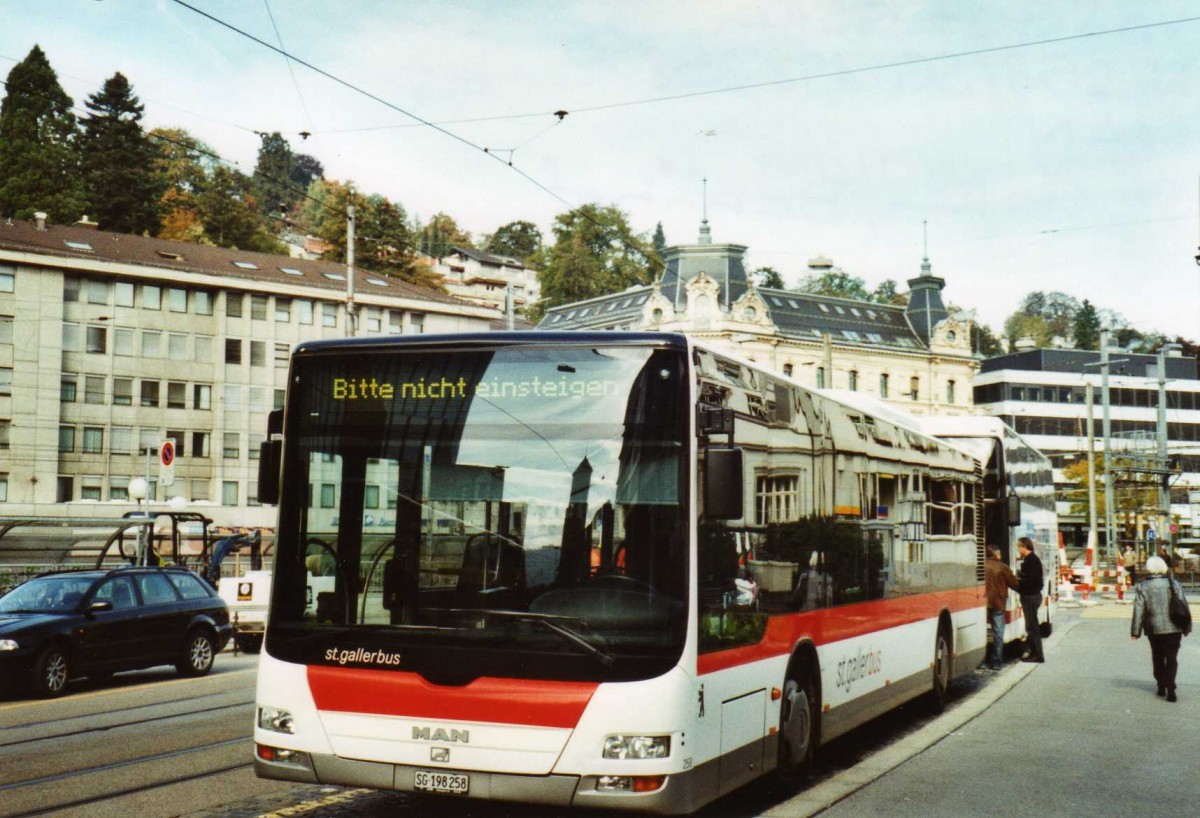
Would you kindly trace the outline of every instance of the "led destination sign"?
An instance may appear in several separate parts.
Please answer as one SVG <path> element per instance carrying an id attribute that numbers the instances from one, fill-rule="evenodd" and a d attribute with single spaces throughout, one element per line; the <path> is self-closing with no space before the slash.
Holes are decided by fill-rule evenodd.
<path id="1" fill-rule="evenodd" d="M 556 377 L 544 378 L 535 374 L 524 378 L 511 379 L 495 377 L 472 381 L 465 378 L 420 378 L 414 381 L 389 382 L 373 377 L 344 378 L 336 377 L 332 379 L 331 398 L 336 401 L 421 400 L 459 400 L 471 396 L 487 399 L 506 398 L 565 398 L 574 399 L 607 397 L 618 393 L 619 386 L 615 381 L 606 379 Z"/>

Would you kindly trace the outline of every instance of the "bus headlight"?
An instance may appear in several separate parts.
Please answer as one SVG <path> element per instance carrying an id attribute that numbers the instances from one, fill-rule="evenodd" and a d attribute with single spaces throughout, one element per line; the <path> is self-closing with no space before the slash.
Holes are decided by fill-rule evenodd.
<path id="1" fill-rule="evenodd" d="M 0 639 L 0 652 L 14 651 L 18 649 L 19 647 L 18 643 L 14 640 L 10 639 Z"/>
<path id="2" fill-rule="evenodd" d="M 270 731 L 288 734 L 294 734 L 292 713 L 284 709 L 269 707 L 260 707 L 258 711 L 258 726 L 262 729 Z"/>
<path id="3" fill-rule="evenodd" d="M 606 738 L 604 742 L 603 757 L 607 759 L 659 759 L 668 757 L 670 750 L 670 736 L 640 736 L 614 735 Z"/>

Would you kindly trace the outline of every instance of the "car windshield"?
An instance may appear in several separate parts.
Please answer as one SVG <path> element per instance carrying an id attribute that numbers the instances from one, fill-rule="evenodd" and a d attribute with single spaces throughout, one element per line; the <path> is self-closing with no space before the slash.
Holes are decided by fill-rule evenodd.
<path id="1" fill-rule="evenodd" d="M 277 581 L 269 640 L 298 660 L 320 662 L 352 645 L 407 646 L 404 663 L 429 674 L 445 668 L 453 651 L 463 678 L 485 671 L 491 675 L 530 674 L 623 678 L 659 671 L 682 651 L 687 599 L 686 523 L 688 398 L 685 359 L 679 351 L 638 347 L 569 346 L 423 354 L 409 351 L 301 360 L 295 365 L 276 562 Z"/>
<path id="2" fill-rule="evenodd" d="M 75 575 L 56 575 L 35 578 L 28 581 L 14 589 L 0 599 L 0 613 L 65 613 L 77 610 L 79 605 L 95 578 Z"/>

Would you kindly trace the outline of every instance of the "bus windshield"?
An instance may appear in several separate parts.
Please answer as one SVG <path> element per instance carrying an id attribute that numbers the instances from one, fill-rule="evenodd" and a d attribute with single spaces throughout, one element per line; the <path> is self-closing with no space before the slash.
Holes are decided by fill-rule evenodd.
<path id="1" fill-rule="evenodd" d="M 645 678 L 665 671 L 679 659 L 686 631 L 688 383 L 683 352 L 637 346 L 516 346 L 458 351 L 404 344 L 296 355 L 289 392 L 275 575 L 267 650 L 285 661 L 415 671 L 436 682 L 463 683 L 479 676 L 597 680 Z"/>

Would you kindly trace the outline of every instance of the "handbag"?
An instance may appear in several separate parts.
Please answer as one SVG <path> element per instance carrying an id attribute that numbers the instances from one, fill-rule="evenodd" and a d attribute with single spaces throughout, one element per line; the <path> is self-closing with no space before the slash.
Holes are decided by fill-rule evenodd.
<path id="1" fill-rule="evenodd" d="M 1192 620 L 1189 604 L 1176 592 L 1174 581 L 1168 578 L 1169 588 L 1169 597 L 1168 612 L 1171 622 L 1184 633 L 1190 633 Z"/>

